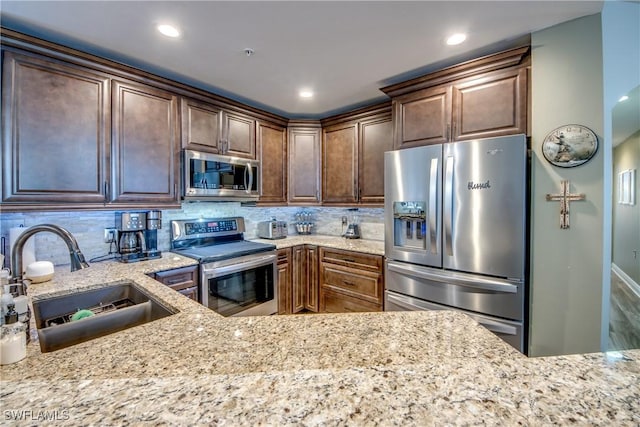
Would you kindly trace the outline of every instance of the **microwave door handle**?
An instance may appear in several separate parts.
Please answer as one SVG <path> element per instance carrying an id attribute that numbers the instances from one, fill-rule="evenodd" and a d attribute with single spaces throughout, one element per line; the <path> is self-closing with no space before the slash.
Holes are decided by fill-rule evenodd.
<path id="1" fill-rule="evenodd" d="M 454 156 L 450 156 L 446 158 L 444 189 L 444 218 L 445 240 L 445 248 L 447 256 L 453 256 L 452 233 L 453 235 L 453 203 L 454 193 L 453 189 L 454 171 Z"/>
<path id="2" fill-rule="evenodd" d="M 244 181 L 246 194 L 247 193 L 251 193 L 251 189 L 253 184 L 253 173 L 252 168 L 250 163 L 247 163 L 246 165 Z"/>

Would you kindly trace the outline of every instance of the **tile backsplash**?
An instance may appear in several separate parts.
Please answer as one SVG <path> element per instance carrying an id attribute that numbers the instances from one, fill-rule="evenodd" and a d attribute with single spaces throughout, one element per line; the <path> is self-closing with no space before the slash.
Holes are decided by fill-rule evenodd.
<path id="1" fill-rule="evenodd" d="M 159 232 L 159 249 L 163 251 L 169 250 L 170 244 L 169 222 L 174 219 L 185 219 L 205 217 L 218 217 L 241 216 L 245 218 L 246 231 L 245 238 L 249 239 L 257 237 L 257 222 L 274 218 L 288 222 L 288 235 L 295 235 L 295 214 L 302 211 L 310 212 L 315 226 L 314 234 L 340 236 L 345 230 L 341 220 L 343 216 L 349 217 L 353 213 L 346 208 L 310 207 L 246 207 L 234 202 L 195 202 L 183 203 L 181 209 L 162 210 L 163 227 Z M 0 213 L 0 236 L 3 240 L 2 252 L 7 255 L 5 266 L 9 266 L 9 228 L 22 226 L 26 227 L 46 223 L 55 224 L 67 229 L 73 234 L 87 260 L 108 254 L 110 245 L 103 242 L 103 229 L 115 226 L 115 211 L 71 211 L 67 212 L 44 212 Z M 34 235 L 36 260 L 48 260 L 57 265 L 70 263 L 67 247 L 57 235 L 45 232 Z M 359 208 L 357 212 L 359 219 L 362 239 L 384 240 L 384 227 L 383 208 Z"/>

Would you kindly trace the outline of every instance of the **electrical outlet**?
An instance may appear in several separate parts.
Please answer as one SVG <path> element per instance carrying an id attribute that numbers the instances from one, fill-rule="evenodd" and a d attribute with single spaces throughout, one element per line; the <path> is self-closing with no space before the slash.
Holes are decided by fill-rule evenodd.
<path id="1" fill-rule="evenodd" d="M 114 228 L 105 228 L 104 231 L 104 242 L 107 243 L 111 243 L 115 242 L 116 238 L 116 229 Z"/>
<path id="2" fill-rule="evenodd" d="M 348 221 L 347 216 L 342 216 L 341 221 L 342 221 L 342 225 L 344 226 L 348 224 Z"/>

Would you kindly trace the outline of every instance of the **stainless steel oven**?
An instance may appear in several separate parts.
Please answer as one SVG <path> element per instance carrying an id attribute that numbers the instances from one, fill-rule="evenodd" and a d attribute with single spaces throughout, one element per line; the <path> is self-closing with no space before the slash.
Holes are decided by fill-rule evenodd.
<path id="1" fill-rule="evenodd" d="M 277 257 L 274 245 L 243 240 L 243 234 L 245 229 L 243 217 L 230 217 L 171 221 L 172 236 L 171 245 L 173 252 L 198 260 L 200 264 L 200 300 L 202 304 L 224 316 L 242 316 L 269 315 L 277 313 Z"/>
<path id="2" fill-rule="evenodd" d="M 271 251 L 203 264 L 201 268 L 200 281 L 202 285 L 202 304 L 224 316 L 237 316 L 270 315 L 277 312 L 276 262 L 277 256 L 275 251 Z"/>

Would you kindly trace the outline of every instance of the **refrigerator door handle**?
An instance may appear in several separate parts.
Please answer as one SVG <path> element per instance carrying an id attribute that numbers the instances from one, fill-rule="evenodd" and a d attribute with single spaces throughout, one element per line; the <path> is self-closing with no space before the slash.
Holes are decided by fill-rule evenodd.
<path id="1" fill-rule="evenodd" d="M 388 270 L 407 276 L 420 278 L 432 281 L 490 291 L 508 293 L 517 293 L 519 289 L 517 285 L 495 279 L 479 277 L 468 278 L 460 275 L 452 274 L 444 274 L 431 271 L 427 272 L 419 270 L 418 267 L 396 263 L 389 261 L 387 265 Z"/>
<path id="2" fill-rule="evenodd" d="M 437 217 L 437 208 L 436 204 L 437 196 L 438 161 L 437 158 L 431 158 L 429 198 L 429 223 L 430 245 L 430 252 L 436 254 L 438 253 L 437 240 L 437 234 L 436 223 Z"/>
<path id="3" fill-rule="evenodd" d="M 453 246 L 452 242 L 453 224 L 453 199 L 454 195 L 453 191 L 454 167 L 454 156 L 449 156 L 446 160 L 444 187 L 444 228 L 445 234 L 444 238 L 445 242 L 445 251 L 448 256 L 453 256 Z"/>

